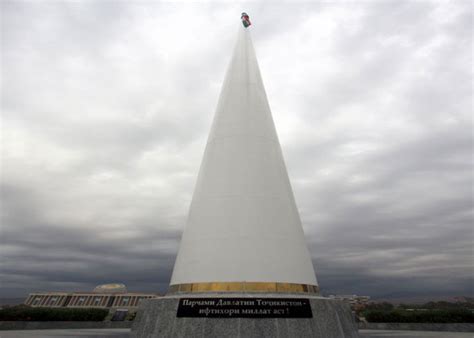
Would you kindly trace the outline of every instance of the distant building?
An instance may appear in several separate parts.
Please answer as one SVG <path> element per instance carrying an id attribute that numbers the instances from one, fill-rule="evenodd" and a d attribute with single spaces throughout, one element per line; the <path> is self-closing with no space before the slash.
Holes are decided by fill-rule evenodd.
<path id="1" fill-rule="evenodd" d="M 367 304 L 370 300 L 370 296 L 347 295 L 329 295 L 328 298 L 330 298 L 345 301 L 349 303 L 352 307 L 356 305 L 363 305 Z"/>
<path id="2" fill-rule="evenodd" d="M 140 300 L 150 298 L 156 298 L 160 295 L 148 293 L 128 293 L 124 284 L 113 283 L 115 284 L 106 284 L 97 286 L 92 292 L 42 292 L 30 293 L 23 304 L 35 307 L 52 307 L 56 308 L 60 307 L 73 308 L 103 308 L 114 309 L 118 308 L 131 310 L 137 308 Z"/>

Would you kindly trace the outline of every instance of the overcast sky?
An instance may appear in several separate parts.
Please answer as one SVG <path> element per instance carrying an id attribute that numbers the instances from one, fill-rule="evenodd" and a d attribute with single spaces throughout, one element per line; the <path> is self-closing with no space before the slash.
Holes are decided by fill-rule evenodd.
<path id="1" fill-rule="evenodd" d="M 190 4 L 159 4 L 151 1 L 17 2 L 1 1 L 1 76 L 2 144 L 1 173 L 2 195 L 0 296 L 22 296 L 38 290 L 88 290 L 101 283 L 124 282 L 131 291 L 165 291 L 168 285 L 214 111 L 240 23 L 240 13 L 247 10 L 254 25 L 250 29 L 312 258 L 323 293 L 355 293 L 378 297 L 422 295 L 473 295 L 473 170 L 472 71 L 472 1 L 385 1 L 300 3 Z"/>

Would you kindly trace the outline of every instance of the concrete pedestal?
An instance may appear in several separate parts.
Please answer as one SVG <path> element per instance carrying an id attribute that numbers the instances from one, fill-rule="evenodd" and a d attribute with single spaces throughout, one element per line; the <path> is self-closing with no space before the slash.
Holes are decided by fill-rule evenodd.
<path id="1" fill-rule="evenodd" d="M 359 337 L 357 328 L 348 304 L 335 300 L 316 296 L 277 294 L 224 294 L 181 294 L 174 296 L 168 296 L 161 298 L 142 301 L 132 328 L 132 337 L 220 337 L 243 337 L 247 338 L 256 337 L 317 337 L 326 338 Z M 232 297 L 305 298 L 310 300 L 313 318 L 188 318 L 180 318 L 176 316 L 180 298 L 190 298 L 192 297 Z"/>

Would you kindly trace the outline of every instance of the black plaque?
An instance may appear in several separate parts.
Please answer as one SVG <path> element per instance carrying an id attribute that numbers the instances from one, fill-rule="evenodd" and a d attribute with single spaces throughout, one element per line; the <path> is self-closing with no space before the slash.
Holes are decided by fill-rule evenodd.
<path id="1" fill-rule="evenodd" d="M 177 313 L 177 317 L 197 317 L 220 318 L 312 318 L 312 313 L 310 303 L 308 299 L 300 298 L 227 298 L 181 298 L 179 302 Z"/>

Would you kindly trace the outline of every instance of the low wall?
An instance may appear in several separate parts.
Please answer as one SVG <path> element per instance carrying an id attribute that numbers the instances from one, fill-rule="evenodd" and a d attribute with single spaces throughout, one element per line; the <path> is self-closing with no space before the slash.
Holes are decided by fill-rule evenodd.
<path id="1" fill-rule="evenodd" d="M 94 322 L 82 321 L 46 321 L 42 322 L 36 321 L 0 321 L 0 330 L 24 330 L 47 329 L 95 329 L 118 328 L 131 328 L 133 321 L 112 322 L 110 321 Z M 358 322 L 358 329 L 379 330 L 403 330 L 426 331 L 459 332 L 474 332 L 474 323 L 457 323 L 447 324 L 425 323 L 368 323 Z"/>
<path id="2" fill-rule="evenodd" d="M 431 331 L 454 332 L 474 332 L 474 323 L 451 323 L 447 324 L 437 323 L 367 323 L 359 322 L 358 325 L 359 329 L 380 330 L 403 330 L 426 331 Z"/>
<path id="3" fill-rule="evenodd" d="M 120 328 L 131 328 L 133 321 L 113 321 L 115 322 L 109 321 L 0 321 L 0 330 L 30 330 L 53 329 L 100 329 L 113 328 L 111 329 Z"/>

